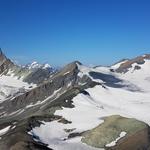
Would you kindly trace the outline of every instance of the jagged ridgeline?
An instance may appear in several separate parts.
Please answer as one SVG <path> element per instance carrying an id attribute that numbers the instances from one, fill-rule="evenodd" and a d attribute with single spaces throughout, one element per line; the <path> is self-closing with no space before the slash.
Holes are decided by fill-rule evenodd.
<path id="1" fill-rule="evenodd" d="M 9 59 L 5 56 L 1 49 L 0 50 L 0 73 L 3 74 L 8 75 L 12 75 L 19 79 L 21 78 L 24 81 L 30 83 L 39 84 L 43 82 L 43 81 L 48 79 L 52 74 L 56 72 L 56 69 L 55 69 L 50 66 L 45 67 L 45 63 L 44 65 L 40 65 L 34 68 L 35 67 L 30 67 L 30 65 L 21 66 L 17 65 L 14 63 Z"/>

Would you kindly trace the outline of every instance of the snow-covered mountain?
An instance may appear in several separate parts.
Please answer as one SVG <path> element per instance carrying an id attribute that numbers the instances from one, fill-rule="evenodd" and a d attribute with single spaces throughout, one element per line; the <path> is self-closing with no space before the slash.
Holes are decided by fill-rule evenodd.
<path id="1" fill-rule="evenodd" d="M 0 102 L 6 99 L 9 99 L 15 96 L 19 95 L 28 91 L 37 86 L 49 78 L 56 70 L 52 68 L 49 64 L 43 64 L 41 65 L 37 63 L 33 62 L 32 64 L 24 66 L 18 66 L 15 64 L 9 59 L 8 59 L 2 51 L 0 48 Z"/>
<path id="2" fill-rule="evenodd" d="M 46 149 L 61 150 L 100 150 L 104 149 L 109 150 L 150 150 L 150 140 L 149 136 L 150 126 L 150 74 L 150 55 L 144 55 L 133 59 L 127 59 L 108 67 L 88 67 L 76 61 L 69 64 L 39 84 L 35 87 L 10 99 L 6 99 L 0 103 L 0 148 L 5 150 L 10 149 L 16 150 L 20 149 L 27 150 L 42 150 Z M 28 66 L 29 70 L 39 69 L 39 65 L 36 62 Z M 30 83 L 34 84 L 32 77 Z M 4 87 L 1 91 L 3 92 L 6 88 Z"/>
<path id="3" fill-rule="evenodd" d="M 27 68 L 31 70 L 34 69 L 39 69 L 39 68 L 43 69 L 47 69 L 52 70 L 53 69 L 52 66 L 51 67 L 48 63 L 42 64 L 39 63 L 35 61 L 33 62 L 28 64 L 22 67 Z"/>

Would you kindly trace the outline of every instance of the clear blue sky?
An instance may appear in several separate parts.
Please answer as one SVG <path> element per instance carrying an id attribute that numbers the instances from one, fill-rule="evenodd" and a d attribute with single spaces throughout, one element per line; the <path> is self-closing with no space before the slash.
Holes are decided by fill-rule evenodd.
<path id="1" fill-rule="evenodd" d="M 128 57 L 129 58 L 146 53 L 150 53 L 150 0 L 0 0 L 0 46 L 9 57 L 17 60 L 22 63 L 28 62 L 36 60 L 42 63 L 47 62 L 53 65 L 63 65 L 74 60 L 78 60 L 85 64 L 90 64 L 99 65 L 97 64 L 107 65 L 111 64 L 120 59 Z"/>

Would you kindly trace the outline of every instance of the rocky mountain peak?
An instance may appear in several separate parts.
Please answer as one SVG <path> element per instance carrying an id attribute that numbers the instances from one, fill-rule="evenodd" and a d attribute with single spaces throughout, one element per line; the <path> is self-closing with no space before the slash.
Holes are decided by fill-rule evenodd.
<path id="1" fill-rule="evenodd" d="M 7 59 L 3 52 L 2 51 L 1 47 L 0 50 L 0 63 L 2 63 Z"/>
<path id="2" fill-rule="evenodd" d="M 74 61 L 68 64 L 60 70 L 57 74 L 60 75 L 65 75 L 70 73 L 74 73 L 77 72 L 75 73 L 79 72 L 78 68 L 79 67 L 77 66 L 82 64 L 78 61 Z"/>
<path id="3" fill-rule="evenodd" d="M 74 61 L 65 66 L 65 68 L 71 69 L 72 67 L 72 69 L 77 67 L 79 67 L 77 66 L 82 64 L 78 61 Z"/>
<path id="4" fill-rule="evenodd" d="M 14 66 L 13 62 L 5 56 L 5 55 L 0 48 L 0 74 L 5 73 L 7 73 L 10 68 L 10 67 Z"/>

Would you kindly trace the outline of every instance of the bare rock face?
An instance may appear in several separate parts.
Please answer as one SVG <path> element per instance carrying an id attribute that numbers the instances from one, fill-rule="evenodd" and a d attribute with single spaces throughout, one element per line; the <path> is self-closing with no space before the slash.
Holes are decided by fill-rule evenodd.
<path id="1" fill-rule="evenodd" d="M 120 117 L 122 116 L 111 116 L 104 119 L 104 123 L 93 129 L 84 133 L 83 134 L 82 142 L 83 142 L 94 147 L 100 148 L 104 148 L 107 150 L 147 150 L 150 145 L 150 136 L 149 138 L 150 133 L 150 129 L 148 125 L 135 119 Z M 125 133 L 123 137 L 119 138 L 118 137 L 121 135 L 119 134 L 124 132 Z M 117 138 L 119 139 L 117 140 L 116 140 Z"/>
<path id="2" fill-rule="evenodd" d="M 3 53 L 1 49 L 0 50 L 0 74 L 3 74 L 1 73 L 6 74 L 10 68 L 14 66 L 13 62 L 11 62 L 11 60 L 6 57 Z"/>
<path id="3" fill-rule="evenodd" d="M 116 72 L 121 73 L 125 73 L 129 70 L 128 69 L 132 67 L 132 64 L 137 63 L 137 65 L 139 65 L 144 64 L 146 59 L 150 60 L 148 59 L 150 59 L 150 54 L 145 54 L 147 55 L 140 56 L 130 60 L 128 60 L 120 65 L 119 68 L 116 69 Z M 136 69 L 140 69 L 140 66 L 136 66 L 135 70 Z"/>
<path id="4" fill-rule="evenodd" d="M 149 136 L 150 132 L 149 130 L 150 130 L 148 126 L 146 128 L 141 130 L 142 131 L 139 131 L 136 133 L 130 136 L 128 136 L 124 138 L 119 141 L 118 142 L 116 146 L 111 148 L 107 148 L 106 150 L 148 150 L 150 144 L 150 140 Z"/>

